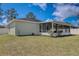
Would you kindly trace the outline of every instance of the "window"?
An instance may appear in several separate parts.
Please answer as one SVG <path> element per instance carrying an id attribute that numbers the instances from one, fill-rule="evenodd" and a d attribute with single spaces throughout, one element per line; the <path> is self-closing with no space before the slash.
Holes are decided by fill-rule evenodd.
<path id="1" fill-rule="evenodd" d="M 65 32 L 70 32 L 70 29 L 67 25 L 65 28 Z"/>
<path id="2" fill-rule="evenodd" d="M 41 25 L 43 24 L 39 24 L 39 32 L 41 32 L 41 28 L 42 30 Z"/>
<path id="3" fill-rule="evenodd" d="M 41 32 L 45 32 L 49 31 L 52 27 L 52 23 L 43 23 L 39 25 L 40 30 L 38 31 Z"/>

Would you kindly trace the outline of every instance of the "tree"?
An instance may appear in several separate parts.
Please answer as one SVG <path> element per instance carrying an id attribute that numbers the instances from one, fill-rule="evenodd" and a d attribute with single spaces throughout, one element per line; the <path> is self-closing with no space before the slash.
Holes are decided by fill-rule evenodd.
<path id="1" fill-rule="evenodd" d="M 78 26 L 79 28 L 79 14 L 77 20 Z"/>
<path id="2" fill-rule="evenodd" d="M 12 9 L 8 9 L 6 12 L 8 20 L 9 21 L 15 19 L 17 19 L 15 18 L 19 15 L 18 14 L 14 8 L 10 8 Z"/>
<path id="3" fill-rule="evenodd" d="M 3 11 L 0 7 L 0 17 L 3 16 Z"/>
<path id="4" fill-rule="evenodd" d="M 34 12 L 29 12 L 26 16 L 26 18 L 33 19 L 35 19 L 36 18 L 34 14 L 32 13 Z"/>
<path id="5" fill-rule="evenodd" d="M 0 17 L 3 16 L 3 11 L 1 7 L 2 4 L 0 2 Z"/>

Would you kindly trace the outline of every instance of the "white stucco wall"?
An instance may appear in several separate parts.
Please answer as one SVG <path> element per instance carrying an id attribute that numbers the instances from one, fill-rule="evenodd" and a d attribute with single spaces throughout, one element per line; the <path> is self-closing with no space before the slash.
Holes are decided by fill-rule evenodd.
<path id="1" fill-rule="evenodd" d="M 33 33 L 37 35 L 38 33 L 39 35 L 39 24 L 38 23 L 26 22 L 16 22 L 16 35 L 31 35 Z"/>

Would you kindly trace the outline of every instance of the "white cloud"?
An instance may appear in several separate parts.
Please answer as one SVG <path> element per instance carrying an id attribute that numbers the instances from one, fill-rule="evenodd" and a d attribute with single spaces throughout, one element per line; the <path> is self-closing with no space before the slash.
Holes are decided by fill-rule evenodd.
<path id="1" fill-rule="evenodd" d="M 60 21 L 62 21 L 66 18 L 72 16 L 78 16 L 79 14 L 79 7 L 74 5 L 75 4 L 54 4 L 54 6 L 56 9 L 54 13 L 52 15 L 58 16 L 54 19 L 56 19 Z"/>
<path id="2" fill-rule="evenodd" d="M 44 21 L 46 22 L 54 21 L 51 19 L 47 19 L 47 20 Z"/>
<path id="3" fill-rule="evenodd" d="M 45 10 L 47 6 L 47 4 L 45 3 L 33 3 L 33 5 L 38 6 L 43 10 Z"/>
<path id="4" fill-rule="evenodd" d="M 5 20 L 1 23 L 3 24 L 7 24 L 7 19 L 3 19 Z"/>
<path id="5" fill-rule="evenodd" d="M 3 21 L 0 23 L 0 25 L 3 24 L 3 25 L 7 24 L 7 17 L 4 15 L 1 17 Z"/>

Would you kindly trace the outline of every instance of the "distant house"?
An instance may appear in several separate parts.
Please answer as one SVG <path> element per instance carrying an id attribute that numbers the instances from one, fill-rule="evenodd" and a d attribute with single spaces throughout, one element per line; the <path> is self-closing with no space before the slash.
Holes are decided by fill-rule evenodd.
<path id="1" fill-rule="evenodd" d="M 4 34 L 8 34 L 8 28 L 6 26 L 0 25 L 0 35 Z"/>
<path id="2" fill-rule="evenodd" d="M 71 34 L 75 35 L 79 35 L 79 27 L 77 27 L 73 26 L 72 28 L 71 26 Z"/>
<path id="3" fill-rule="evenodd" d="M 9 34 L 14 35 L 50 35 L 48 36 L 53 35 L 70 35 L 71 33 L 70 34 L 70 29 L 71 25 L 63 22 L 53 21 L 43 22 L 36 20 L 31 19 L 27 19 L 21 18 L 22 19 L 18 19 L 10 21 L 8 25 L 9 30 Z"/>

